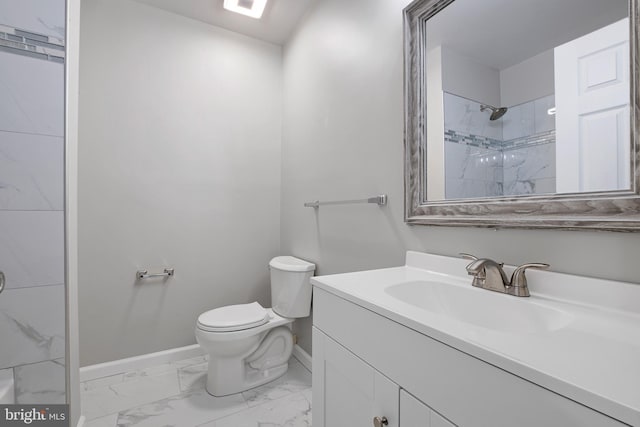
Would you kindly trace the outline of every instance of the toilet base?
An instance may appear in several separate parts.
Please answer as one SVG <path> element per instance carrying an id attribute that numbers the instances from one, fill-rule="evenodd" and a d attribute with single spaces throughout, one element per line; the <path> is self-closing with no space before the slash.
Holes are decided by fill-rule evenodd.
<path id="1" fill-rule="evenodd" d="M 206 389 L 209 394 L 218 397 L 239 393 L 262 385 L 272 381 L 284 375 L 288 369 L 288 361 L 292 354 L 293 346 L 292 334 L 287 326 L 277 326 L 262 336 L 258 336 L 255 344 L 244 356 L 240 355 L 233 357 L 223 355 L 220 351 L 215 355 L 210 352 L 207 376 Z M 218 350 L 222 349 L 218 346 Z"/>
<path id="2" fill-rule="evenodd" d="M 219 381 L 213 381 L 214 376 L 212 376 L 211 372 L 208 372 L 207 377 L 206 390 L 211 396 L 220 397 L 235 394 L 246 391 L 250 389 L 255 388 L 268 383 L 277 379 L 284 375 L 288 369 L 288 362 L 284 364 L 261 372 L 257 370 L 248 373 L 246 377 L 245 382 L 239 385 L 235 385 L 229 384 L 223 387 Z"/>

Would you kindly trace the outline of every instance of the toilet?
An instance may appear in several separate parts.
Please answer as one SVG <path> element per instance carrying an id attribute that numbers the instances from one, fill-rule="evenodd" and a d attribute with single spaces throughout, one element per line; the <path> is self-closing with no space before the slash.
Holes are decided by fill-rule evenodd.
<path id="1" fill-rule="evenodd" d="M 225 306 L 208 311 L 199 316 L 196 324 L 195 333 L 197 341 L 209 356 L 206 388 L 209 393 L 215 396 L 223 396 L 238 393 L 262 385 L 283 375 L 288 370 L 288 362 L 293 350 L 293 337 L 290 324 L 297 318 L 308 317 L 310 313 L 312 288 L 309 280 L 315 270 L 315 264 L 290 256 L 280 256 L 270 260 L 271 296 L 272 308 L 265 308 L 256 302 L 245 304 Z"/>

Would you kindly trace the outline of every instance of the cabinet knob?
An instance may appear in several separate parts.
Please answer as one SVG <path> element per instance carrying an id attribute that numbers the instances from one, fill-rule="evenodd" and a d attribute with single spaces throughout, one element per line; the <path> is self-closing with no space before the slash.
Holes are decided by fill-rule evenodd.
<path id="1" fill-rule="evenodd" d="M 373 423 L 374 427 L 382 427 L 388 425 L 388 421 L 386 417 L 374 417 L 373 419 Z"/>

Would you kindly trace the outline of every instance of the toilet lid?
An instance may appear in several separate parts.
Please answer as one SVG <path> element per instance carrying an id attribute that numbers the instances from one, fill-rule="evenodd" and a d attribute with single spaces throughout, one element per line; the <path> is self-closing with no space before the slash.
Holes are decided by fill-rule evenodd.
<path id="1" fill-rule="evenodd" d="M 268 322 L 269 318 L 267 310 L 258 303 L 254 302 L 249 304 L 232 305 L 218 308 L 206 312 L 200 315 L 197 322 L 199 328 L 207 331 L 218 332 L 226 332 L 235 331 L 253 328 L 264 324 Z"/>

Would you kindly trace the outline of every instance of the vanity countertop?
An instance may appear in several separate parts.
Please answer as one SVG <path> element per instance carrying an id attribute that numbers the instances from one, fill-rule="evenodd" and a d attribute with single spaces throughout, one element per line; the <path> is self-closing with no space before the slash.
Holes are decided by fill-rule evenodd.
<path id="1" fill-rule="evenodd" d="M 544 271 L 526 272 L 532 297 L 521 298 L 472 287 L 470 277 L 466 275 L 467 260 L 408 251 L 405 266 L 375 270 L 315 277 L 311 279 L 313 285 L 354 303 L 477 358 L 631 425 L 640 426 L 640 285 Z M 490 305 L 493 300 L 498 307 L 507 305 L 511 308 L 509 316 L 514 317 L 522 305 L 536 305 L 547 310 L 562 314 L 562 322 L 551 328 L 526 327 L 521 319 L 515 319 L 512 327 L 496 328 L 476 324 L 426 309 L 417 303 L 410 303 L 391 296 L 388 291 L 392 286 L 416 282 L 444 284 L 477 299 L 489 311 L 496 309 Z M 505 267 L 508 274 L 513 268 Z"/>

